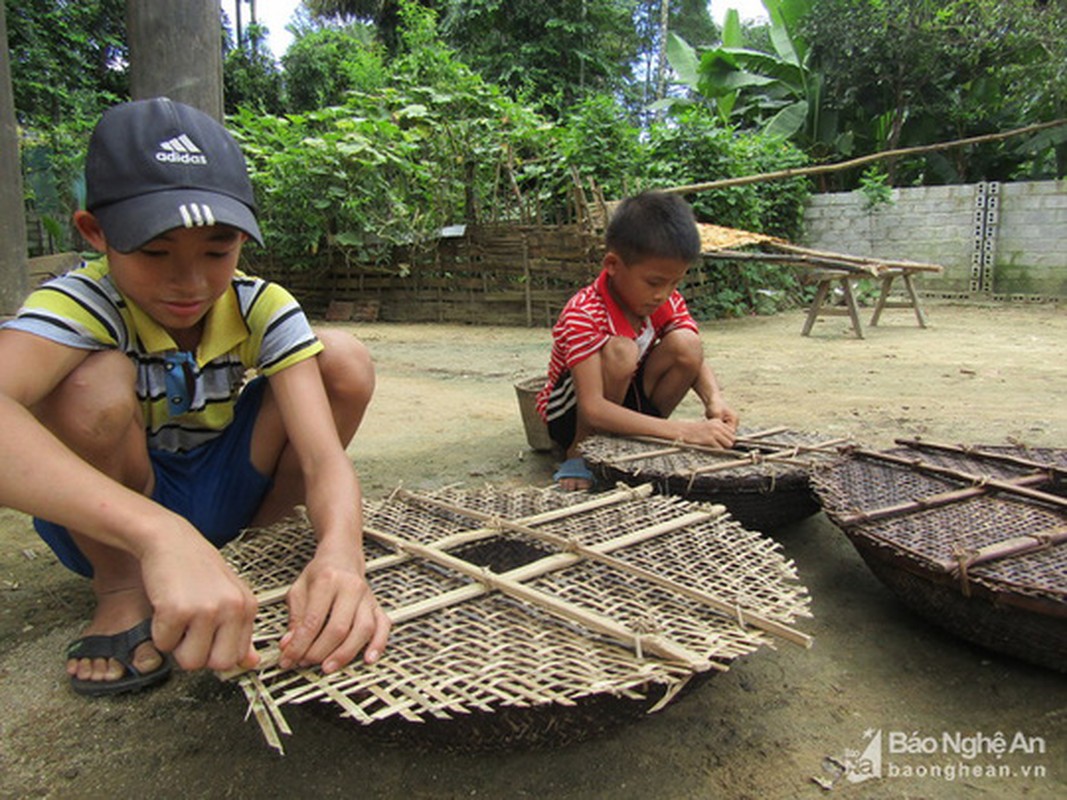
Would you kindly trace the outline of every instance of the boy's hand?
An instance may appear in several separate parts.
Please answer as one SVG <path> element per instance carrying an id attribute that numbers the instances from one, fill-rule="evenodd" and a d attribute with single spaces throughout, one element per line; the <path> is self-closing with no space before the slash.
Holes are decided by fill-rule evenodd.
<path id="1" fill-rule="evenodd" d="M 733 446 L 735 439 L 735 428 L 723 420 L 724 419 L 710 419 L 686 421 L 679 421 L 680 431 L 679 440 L 689 443 L 713 447 L 728 448 Z"/>
<path id="2" fill-rule="evenodd" d="M 717 398 L 705 407 L 705 417 L 710 420 L 715 419 L 720 420 L 735 434 L 738 427 L 739 421 L 738 415 L 720 399 Z"/>
<path id="3" fill-rule="evenodd" d="M 176 524 L 186 528 L 164 538 L 162 546 L 150 547 L 141 557 L 142 576 L 148 598 L 153 607 L 152 641 L 159 650 L 172 653 L 178 664 L 186 671 L 207 667 L 216 670 L 227 670 L 236 667 L 253 668 L 260 660 L 252 643 L 252 631 L 257 609 L 255 596 L 226 563 L 210 543 L 186 521 L 178 518 Z"/>
<path id="4" fill-rule="evenodd" d="M 281 650 L 280 667 L 285 668 L 321 663 L 323 672 L 327 674 L 337 671 L 353 660 L 360 651 L 364 649 L 364 661 L 371 665 L 381 657 L 392 623 L 379 606 L 364 576 L 361 566 L 351 559 L 318 552 L 290 588 L 287 598 L 290 615 L 290 626 L 280 643 Z"/>

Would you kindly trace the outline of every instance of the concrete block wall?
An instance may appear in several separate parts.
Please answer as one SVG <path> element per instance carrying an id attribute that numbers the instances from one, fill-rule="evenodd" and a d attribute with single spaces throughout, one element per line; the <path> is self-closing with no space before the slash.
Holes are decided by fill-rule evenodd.
<path id="1" fill-rule="evenodd" d="M 924 274 L 919 282 L 923 292 L 952 295 L 1025 295 L 1045 297 L 1067 297 L 1067 181 L 1045 181 L 996 184 L 976 184 L 893 189 L 890 203 L 868 208 L 866 196 L 859 192 L 813 195 L 804 211 L 805 244 L 813 248 L 857 255 L 935 263 L 945 267 L 943 274 Z"/>

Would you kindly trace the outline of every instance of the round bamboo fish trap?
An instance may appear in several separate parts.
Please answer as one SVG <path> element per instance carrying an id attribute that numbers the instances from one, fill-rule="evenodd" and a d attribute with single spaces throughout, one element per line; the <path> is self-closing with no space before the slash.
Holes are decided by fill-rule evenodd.
<path id="1" fill-rule="evenodd" d="M 315 550 L 309 522 L 300 518 L 243 536 L 223 552 L 261 602 L 254 637 L 263 659 L 257 671 L 220 676 L 240 683 L 268 742 L 281 751 L 281 733 L 291 732 L 282 708 L 310 702 L 361 733 L 421 746 L 468 750 L 561 744 L 583 739 L 667 705 L 691 681 L 697 682 L 776 638 L 809 647 L 811 638 L 789 626 L 796 618 L 809 616 L 807 593 L 774 542 L 742 527 L 721 509 L 652 494 L 646 485 L 589 496 L 544 489 L 449 489 L 422 496 L 399 490 L 386 500 L 366 506 L 364 527 L 368 577 L 381 604 L 395 624 L 387 651 L 375 666 L 356 663 L 328 676 L 315 669 L 279 669 L 276 644 L 288 626 L 283 595 Z"/>
<path id="2" fill-rule="evenodd" d="M 815 465 L 830 462 L 847 439 L 825 439 L 814 434 L 794 432 L 784 427 L 761 431 L 740 432 L 733 449 L 720 449 L 643 437 L 593 436 L 581 444 L 581 451 L 587 463 L 598 479 L 610 485 L 620 482 L 630 485 L 650 482 L 658 492 L 697 501 L 720 503 L 745 527 L 761 531 L 769 531 L 801 520 L 817 512 L 820 506 L 810 488 L 809 473 Z"/>
<path id="3" fill-rule="evenodd" d="M 829 518 L 841 527 L 870 568 L 907 606 L 948 631 L 990 649 L 1064 672 L 1067 666 L 1067 450 L 1000 446 L 952 446 L 914 440 L 897 440 L 902 447 L 880 452 L 856 449 L 832 467 L 814 472 L 811 480 Z"/>

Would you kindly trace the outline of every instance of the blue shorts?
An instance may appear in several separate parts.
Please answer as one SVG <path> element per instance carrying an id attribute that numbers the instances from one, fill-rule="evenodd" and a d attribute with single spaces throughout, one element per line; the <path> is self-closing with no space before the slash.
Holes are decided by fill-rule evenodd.
<path id="1" fill-rule="evenodd" d="M 253 380 L 244 388 L 235 405 L 233 421 L 219 437 L 189 452 L 179 453 L 149 450 L 155 476 L 153 500 L 187 519 L 216 547 L 221 547 L 234 538 L 250 522 L 273 483 L 273 479 L 258 472 L 250 461 L 251 438 L 266 386 L 266 380 L 261 377 Z M 93 568 L 65 528 L 43 519 L 35 518 L 34 523 L 37 532 L 66 567 L 86 577 L 92 577 Z"/>

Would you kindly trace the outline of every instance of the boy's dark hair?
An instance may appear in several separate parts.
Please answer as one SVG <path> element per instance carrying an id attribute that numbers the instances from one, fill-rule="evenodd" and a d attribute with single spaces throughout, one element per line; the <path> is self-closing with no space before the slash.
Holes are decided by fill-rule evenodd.
<path id="1" fill-rule="evenodd" d="M 682 260 L 690 264 L 697 260 L 702 250 L 700 238 L 692 208 L 681 196 L 664 192 L 648 191 L 629 197 L 622 201 L 613 214 L 606 229 L 605 244 L 608 251 L 613 251 L 628 265 L 649 258 L 669 258 Z"/>

